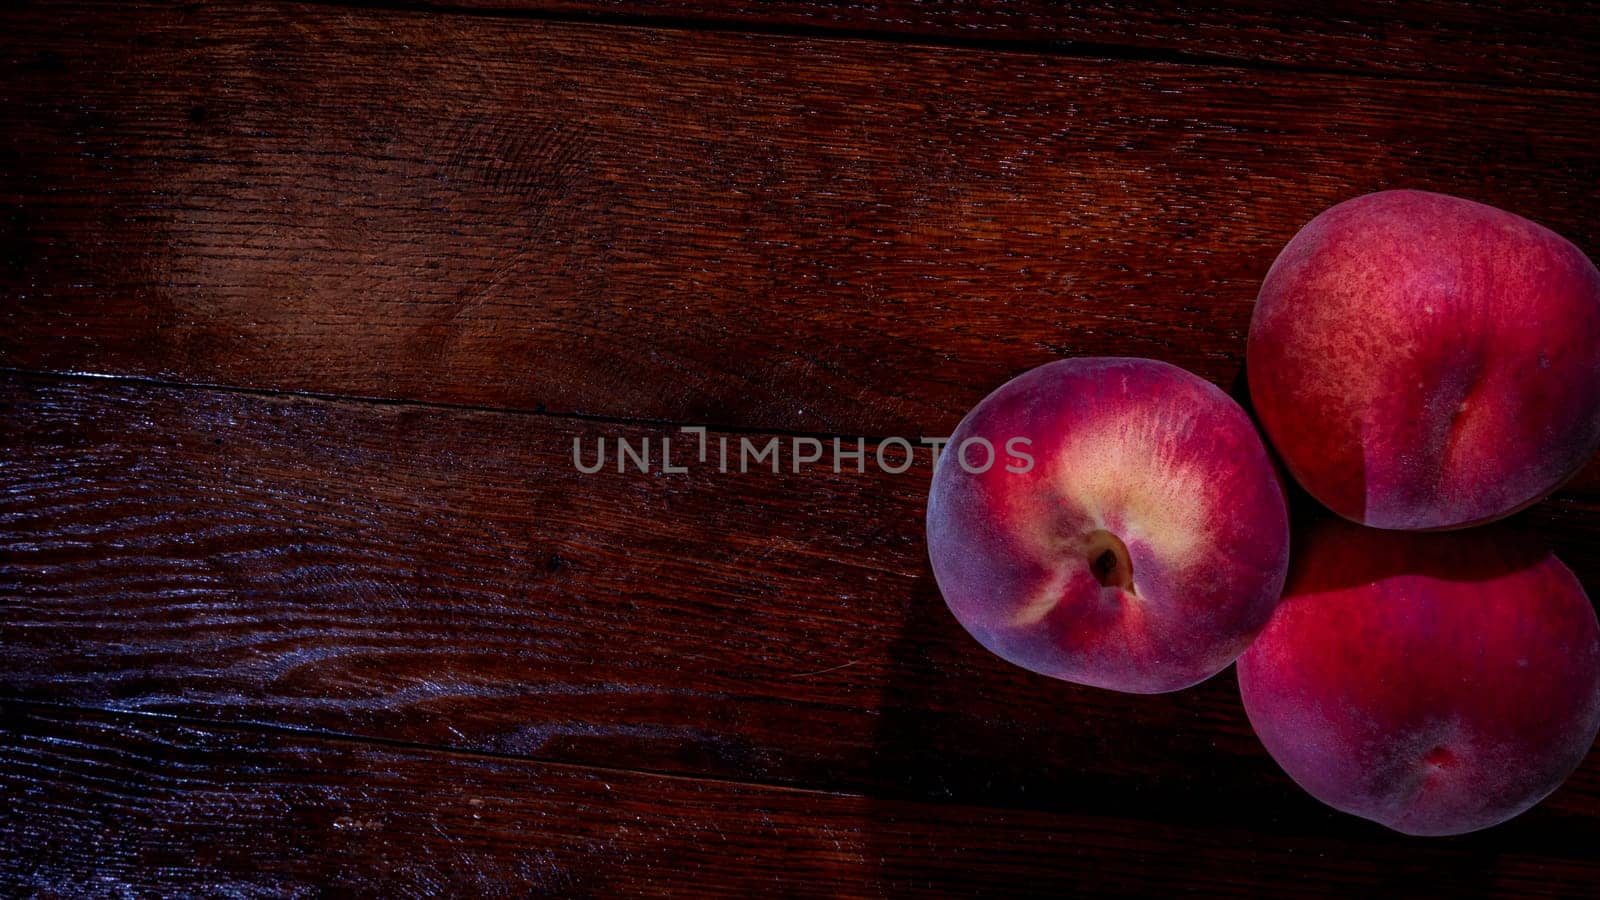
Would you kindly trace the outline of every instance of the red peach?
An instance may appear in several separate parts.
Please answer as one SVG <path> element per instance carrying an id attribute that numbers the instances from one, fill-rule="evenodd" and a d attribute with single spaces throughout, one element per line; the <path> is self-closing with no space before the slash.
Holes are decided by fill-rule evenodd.
<path id="1" fill-rule="evenodd" d="M 1147 359 L 1088 358 L 1059 361 L 1022 374 L 984 399 L 959 424 L 935 471 L 927 517 L 930 560 L 944 597 L 961 624 L 989 650 L 1018 665 L 1063 680 L 1145 694 L 1175 690 L 1206 679 L 1231 663 L 1265 622 L 1278 598 L 1287 569 L 1288 533 L 1285 498 L 1267 451 L 1245 412 L 1217 387 L 1177 367 Z M 985 441 L 998 458 L 980 473 L 988 457 Z M 1030 465 L 1007 451 L 1013 446 L 1030 458 Z"/>
<path id="2" fill-rule="evenodd" d="M 1267 627 L 1238 663 L 1238 680 L 1248 718 L 1269 753 L 1295 781 L 1321 802 L 1411 835 L 1448 835 L 1483 829 L 1519 815 L 1556 789 L 1583 759 L 1600 728 L 1600 628 L 1593 608 L 1573 573 L 1549 552 L 1501 528 L 1441 534 L 1379 532 L 1331 519 L 1296 539 L 1295 558 L 1284 597 Z"/>
<path id="3" fill-rule="evenodd" d="M 1410 190 L 1370 194 L 1335 205 L 1308 223 L 1281 252 L 1262 285 L 1248 337 L 1247 368 L 1251 398 L 1264 428 L 1291 474 L 1319 501 L 1351 521 L 1389 529 L 1445 529 L 1481 523 L 1507 515 L 1549 494 L 1600 449 L 1600 273 L 1578 248 L 1558 234 L 1517 215 L 1464 199 Z"/>

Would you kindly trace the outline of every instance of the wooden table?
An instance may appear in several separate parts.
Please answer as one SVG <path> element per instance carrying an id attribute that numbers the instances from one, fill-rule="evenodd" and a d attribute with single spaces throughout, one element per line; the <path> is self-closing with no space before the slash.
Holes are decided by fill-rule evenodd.
<path id="1" fill-rule="evenodd" d="M 1590 894 L 1600 890 L 1600 753 L 1543 805 L 1506 826 L 1456 839 L 1411 840 L 1325 809 L 1294 787 L 1263 752 L 1241 713 L 1232 672 L 1176 695 L 1129 697 L 1033 677 L 984 653 L 944 609 L 924 558 L 928 450 L 908 470 L 577 472 L 573 440 L 673 438 L 684 424 L 737 440 L 944 435 L 981 396 L 1021 370 L 1068 355 L 1153 355 L 1238 391 L 1244 335 L 1259 278 L 1298 225 L 1340 198 L 1403 185 L 1459 193 L 1530 215 L 1600 252 L 1600 20 L 1591 8 L 1497 13 L 1460 0 L 1304 12 L 1301 4 L 1240 0 L 1219 12 L 1133 13 L 1117 3 L 965 2 L 466 0 L 445 8 L 382 0 L 374 5 L 36 5 L 0 12 L 4 326 L 0 333 L 0 893 L 60 895 L 783 894 Z M 1600 585 L 1600 478 L 1591 473 L 1520 520 L 1548 537 L 1594 592 Z"/>

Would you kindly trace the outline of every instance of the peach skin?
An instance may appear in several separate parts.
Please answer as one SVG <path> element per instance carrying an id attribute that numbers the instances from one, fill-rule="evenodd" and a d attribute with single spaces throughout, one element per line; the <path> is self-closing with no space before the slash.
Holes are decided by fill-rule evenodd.
<path id="1" fill-rule="evenodd" d="M 1464 199 L 1417 191 L 1388 191 L 1342 202 L 1314 218 L 1284 247 L 1262 284 L 1248 337 L 1247 369 L 1251 398 L 1262 425 L 1291 475 L 1316 499 L 1346 519 L 1385 529 L 1430 530 L 1463 527 L 1500 518 L 1547 496 L 1600 449 L 1600 272 L 1577 247 L 1552 231 L 1514 214 Z"/>
<path id="2" fill-rule="evenodd" d="M 1284 493 L 1265 447 L 1245 412 L 1217 387 L 1177 367 L 1151 360 L 1083 357 L 1053 363 L 1020 375 L 984 399 L 960 423 L 940 459 L 930 492 L 927 527 L 931 565 L 944 597 L 960 623 L 985 647 L 1019 666 L 1060 679 L 1129 692 L 1150 693 L 1176 690 L 1206 679 L 1232 662 L 1266 621 L 1284 585 L 1288 559 L 1288 522 Z M 985 440 L 999 457 L 986 469 Z M 1029 464 L 1006 452 L 1009 445 L 1023 451 Z"/>
<path id="3" fill-rule="evenodd" d="M 1296 537 L 1295 559 L 1283 600 L 1265 630 L 1238 662 L 1239 687 L 1248 717 L 1267 750 L 1292 778 L 1319 801 L 1411 835 L 1449 835 L 1483 829 L 1520 814 L 1557 788 L 1584 758 L 1600 728 L 1600 630 L 1594 609 L 1574 575 L 1546 549 L 1500 527 L 1436 534 L 1382 532 L 1331 519 Z"/>

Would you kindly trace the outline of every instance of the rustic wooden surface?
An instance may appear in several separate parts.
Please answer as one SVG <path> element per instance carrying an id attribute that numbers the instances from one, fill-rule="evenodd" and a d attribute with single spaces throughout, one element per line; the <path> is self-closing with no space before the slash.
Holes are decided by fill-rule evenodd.
<path id="1" fill-rule="evenodd" d="M 1590 247 L 1600 242 L 1592 186 L 1600 180 L 1592 97 L 1563 92 L 1429 85 L 1318 75 L 786 37 L 298 8 L 261 12 L 211 6 L 117 13 L 93 8 L 0 14 L 16 48 L 4 61 L 14 153 L 0 190 L 13 205 L 17 293 L 0 334 L 0 356 L 20 367 L 717 425 L 875 435 L 947 432 L 976 400 L 1017 372 L 1067 354 L 1157 355 L 1225 384 L 1237 375 L 1254 292 L 1276 252 L 1308 217 L 1343 197 L 1397 184 L 1455 190 L 1538 216 Z"/>
<path id="2" fill-rule="evenodd" d="M 926 450 L 911 471 L 580 475 L 570 461 L 574 437 L 669 438 L 684 423 L 750 439 L 944 434 L 980 396 L 1020 370 L 1063 355 L 1121 353 L 1167 358 L 1234 389 L 1254 287 L 1280 245 L 1315 211 L 1349 194 L 1396 185 L 1449 190 L 1529 213 L 1597 251 L 1593 13 L 1515 12 L 1495 29 L 1466 3 L 1311 14 L 1243 5 L 1194 24 L 1097 5 L 1066 12 L 1034 4 L 794 3 L 515 3 L 497 11 L 299 5 L 35 6 L 0 12 L 4 326 L 0 331 L 0 830 L 0 891 L 27 893 L 679 893 L 1347 894 L 1352 891 L 1570 895 L 1600 888 L 1600 754 L 1541 807 L 1504 827 L 1458 839 L 1410 840 L 1322 808 L 1287 782 L 1249 733 L 1230 672 L 1178 695 L 1128 697 L 1030 677 L 978 649 L 944 610 L 923 557 Z M 1600 470 L 1519 519 L 1551 540 L 1593 592 L 1600 587 Z"/>

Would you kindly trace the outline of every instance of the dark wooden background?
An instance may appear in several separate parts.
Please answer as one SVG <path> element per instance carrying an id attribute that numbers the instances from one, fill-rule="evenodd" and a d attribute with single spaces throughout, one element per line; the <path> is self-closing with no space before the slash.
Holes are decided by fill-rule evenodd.
<path id="1" fill-rule="evenodd" d="M 1249 732 L 1230 672 L 1177 695 L 1131 697 L 1035 678 L 983 653 L 945 611 L 925 561 L 926 452 L 911 473 L 577 474 L 573 438 L 670 436 L 684 422 L 736 437 L 942 435 L 986 392 L 1024 369 L 1067 355 L 1153 355 L 1236 390 L 1253 292 L 1277 250 L 1310 215 L 1352 194 L 1398 186 L 1446 190 L 1526 213 L 1600 252 L 1600 18 L 1592 8 L 1492 10 L 1471 2 L 1227 3 L 1212 11 L 1133 12 L 1114 2 L 636 2 L 507 0 L 453 4 L 38 4 L 0 12 L 0 284 L 0 893 L 59 895 L 499 894 L 908 895 L 928 893 L 1593 895 L 1600 887 L 1600 753 L 1542 806 L 1502 828 L 1455 839 L 1409 839 L 1320 807 L 1283 777 Z M 1600 478 L 1592 472 L 1519 520 L 1549 537 L 1595 595 L 1600 586 Z"/>

